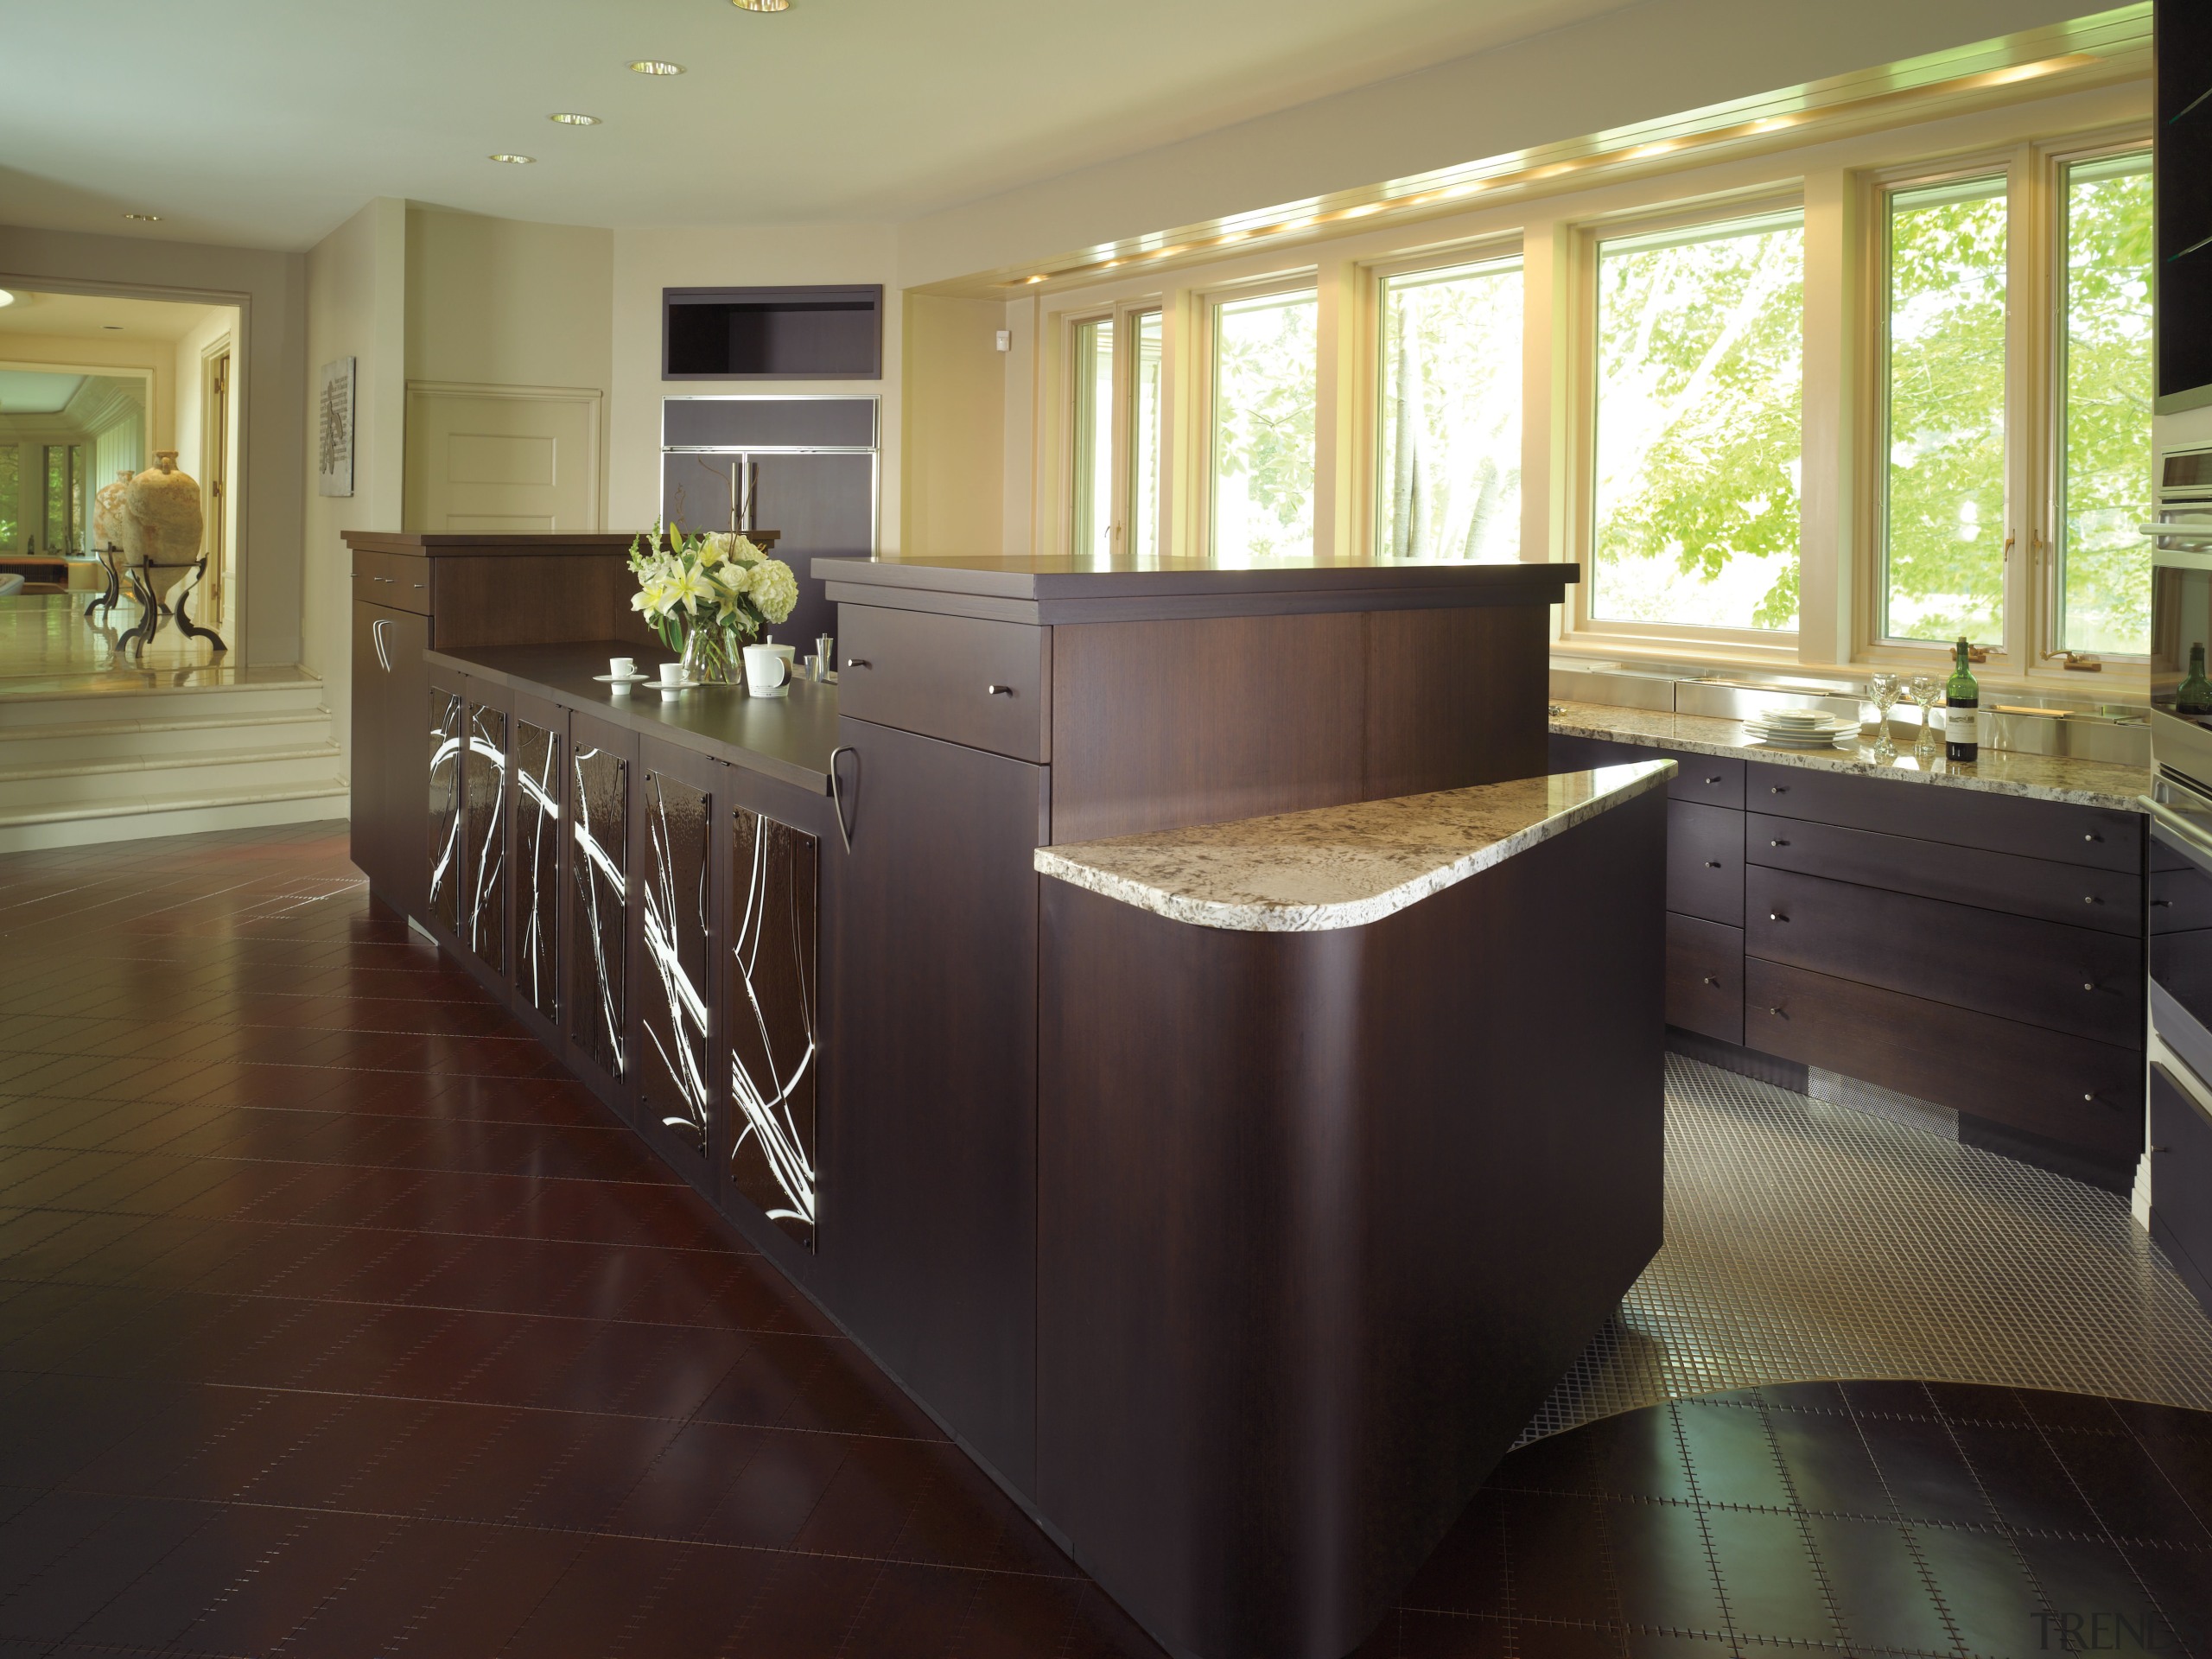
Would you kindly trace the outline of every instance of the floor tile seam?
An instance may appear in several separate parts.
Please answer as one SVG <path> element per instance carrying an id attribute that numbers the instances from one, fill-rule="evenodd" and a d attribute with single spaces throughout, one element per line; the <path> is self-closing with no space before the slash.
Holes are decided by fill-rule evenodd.
<path id="1" fill-rule="evenodd" d="M 759 1252 L 738 1246 L 641 1244 L 580 1238 L 495 1233 L 450 1228 L 403 1227 L 365 1222 L 324 1222 L 290 1217 L 259 1218 L 221 1217 L 177 1218 L 204 1221 L 210 1227 L 235 1222 L 253 1226 L 403 1233 L 429 1237 L 569 1244 L 600 1249 L 632 1251 L 753 1262 L 764 1260 Z M 125 1213 L 143 1216 L 149 1223 L 175 1216 L 172 1211 L 118 1212 L 105 1209 L 79 1210 L 49 1205 L 13 1206 L 0 1205 L 0 1210 L 12 1210 L 20 1214 L 47 1212 L 98 1217 Z"/>
<path id="2" fill-rule="evenodd" d="M 497 1402 L 407 1394 L 369 1394 L 356 1390 L 307 1388 L 300 1385 L 200 1379 L 185 1382 L 182 1387 L 232 1389 L 247 1393 L 292 1395 L 537 1414 L 643 1423 L 669 1423 L 681 1427 L 690 1424 L 752 1432 L 825 1436 L 847 1440 L 881 1441 L 887 1444 L 956 1447 L 949 1438 L 789 1424 L 736 1421 L 700 1416 L 696 1411 L 687 1416 L 519 1402 Z M 107 1377 L 105 1374 L 68 1373 L 43 1369 L 34 1372 L 0 1371 L 0 1376 L 86 1376 L 100 1380 L 130 1380 Z"/>
<path id="3" fill-rule="evenodd" d="M 1793 1508 L 1703 1497 L 1694 1499 L 1558 1485 L 1495 1487 L 1491 1490 L 1528 1496 L 1582 1498 L 1608 1503 L 1784 1517 L 1802 1516 L 1808 1519 L 1846 1521 L 1970 1534 L 2011 1535 L 2037 1541 L 2102 1541 L 2110 1535 L 2056 1529 L 2025 1528 L 2002 1519 L 1986 1524 L 1903 1513 L 1884 1515 L 1862 1510 L 1827 1509 L 1808 1506 Z M 2116 1540 L 2130 1548 L 2151 1548 L 2173 1554 L 2212 1554 L 2212 1548 L 2132 1535 Z"/>
<path id="4" fill-rule="evenodd" d="M 173 1556 L 184 1548 L 217 1520 L 216 1515 L 208 1514 L 135 1575 L 124 1585 L 96 1607 L 90 1611 L 60 1639 L 60 1643 L 68 1643 L 106 1609 L 129 1594 L 132 1589 L 159 1570 Z M 105 1523 L 95 1533 L 105 1529 Z"/>
<path id="5" fill-rule="evenodd" d="M 221 1152 L 168 1153 L 154 1148 L 105 1154 L 122 1158 L 167 1158 L 178 1164 L 209 1163 L 275 1168 L 377 1170 L 527 1181 L 534 1184 L 569 1183 L 598 1187 L 634 1188 L 651 1191 L 689 1190 L 674 1175 L 665 1180 L 625 1177 L 524 1173 L 509 1170 L 389 1161 L 357 1162 L 353 1160 L 242 1156 Z M 37 1148 L 36 1150 L 101 1153 L 102 1148 Z M 66 1197 L 86 1183 L 81 1182 L 60 1195 Z M 86 1181 L 100 1179 L 99 1172 L 86 1175 Z M 24 1209 L 48 1206 L 15 1205 Z"/>
<path id="6" fill-rule="evenodd" d="M 1796 1523 L 1796 1529 L 1838 1643 L 1851 1646 L 1851 1633 L 1837 1599 L 1835 1590 L 1813 1533 L 1812 1527 L 1772 1425 L 1770 1415 L 1762 1404 L 1758 1416 L 1772 1463 Z"/>
<path id="7" fill-rule="evenodd" d="M 1695 1503 L 1695 1516 L 1707 1568 L 1716 1595 L 1716 1601 L 1727 1641 L 1735 1642 L 1738 1637 L 1704 1504 L 1699 1500 Z M 1702 1498 L 1678 1404 L 1669 1402 L 1666 1409 L 1685 1482 L 1694 1502 Z"/>
<path id="8" fill-rule="evenodd" d="M 2038 1423 L 2038 1439 L 2088 1513 L 2097 1522 L 2101 1538 L 2120 1554 L 2123 1566 L 2148 1607 L 2171 1630 L 2177 1628 L 2162 1602 L 2144 1577 L 2141 1570 L 2104 1517 L 2102 1510 Z M 2159 1479 L 2172 1491 L 2172 1483 L 2155 1459 L 2151 1460 Z M 2185 1496 L 2177 1493 L 2193 1516 L 2196 1506 L 2189 1503 Z"/>
<path id="9" fill-rule="evenodd" d="M 1724 1633 L 1685 1626 L 1658 1624 L 1646 1621 L 1576 1619 L 1542 1615 L 1518 1615 L 1510 1623 L 1560 1630 L 1591 1631 L 1611 1635 L 1658 1635 L 1718 1641 L 1729 1640 Z M 1857 1643 L 1830 1643 L 1785 1637 L 1748 1637 L 1744 1640 L 1827 1650 L 1843 1648 L 1853 1654 L 1879 1656 L 1884 1659 L 1956 1659 L 1952 1650 L 1892 1647 Z M 1498 1624 L 1509 1622 L 1504 1615 L 1401 1601 L 1397 1605 L 1406 1611 L 1454 1618 L 1474 1624 Z"/>
<path id="10" fill-rule="evenodd" d="M 186 1649 L 185 1637 L 196 1626 L 216 1616 L 223 1606 L 263 1575 L 309 1530 L 313 1519 L 303 1516 L 280 1541 L 257 1555 L 246 1569 L 233 1574 L 211 1600 L 178 1628 L 166 1645 L 173 1649 Z"/>
<path id="11" fill-rule="evenodd" d="M 2014 1562 L 2025 1579 L 2037 1606 L 2045 1615 L 2056 1614 L 2056 1606 L 2032 1561 L 2028 1557 L 2017 1535 L 2006 1530 L 2005 1541 Z M 1980 1471 L 1958 1438 L 1955 1427 L 1947 1421 L 1943 1423 L 1946 1437 L 1973 1483 L 1986 1510 L 1999 1520 L 2000 1531 L 2004 1518 L 1990 1495 Z"/>
<path id="12" fill-rule="evenodd" d="M 300 1504 L 252 1498 L 130 1495 L 153 1503 L 199 1510 L 243 1510 L 300 1516 L 306 1522 L 328 1516 L 430 1527 L 455 1527 L 489 1531 L 524 1532 L 555 1537 L 667 1545 L 690 1548 L 737 1551 L 790 1559 L 845 1560 L 890 1567 L 916 1567 L 979 1576 L 1020 1579 L 1050 1584 L 1084 1584 L 1094 1582 L 1078 1567 L 1063 1573 L 1010 1566 L 986 1566 L 905 1555 L 847 1550 L 800 1548 L 793 1545 L 735 1541 L 637 1529 L 619 1529 L 602 1525 L 568 1526 L 545 1522 L 343 1506 Z M 804 1521 L 791 1529 L 793 1537 L 804 1529 Z"/>

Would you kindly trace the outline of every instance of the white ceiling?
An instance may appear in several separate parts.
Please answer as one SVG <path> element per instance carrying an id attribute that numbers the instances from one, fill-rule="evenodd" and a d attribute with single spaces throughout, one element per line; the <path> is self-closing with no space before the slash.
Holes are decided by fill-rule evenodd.
<path id="1" fill-rule="evenodd" d="M 499 216 L 613 226 L 899 219 L 1143 149 L 1623 6 L 1624 0 L 1128 0 L 1109 6 L 1002 0 L 795 0 L 783 15 L 754 15 L 718 0 L 383 0 L 367 5 L 296 0 L 73 0 L 4 8 L 10 86 L 73 87 L 66 119 L 48 97 L 0 98 L 0 222 L 276 247 L 307 247 L 373 195 L 401 196 Z M 640 56 L 684 63 L 683 77 L 650 79 L 623 67 Z M 547 121 L 556 109 L 599 114 L 606 124 L 580 130 Z M 534 155 L 532 167 L 490 163 L 493 150 Z M 161 213 L 156 226 L 124 221 L 128 211 Z"/>
<path id="2" fill-rule="evenodd" d="M 16 289 L 12 303 L 0 308 L 0 338 L 10 334 L 177 342 L 219 313 L 232 315 L 236 308 L 188 302 L 51 293 Z"/>
<path id="3" fill-rule="evenodd" d="M 6 370 L 0 370 L 0 415 L 57 414 L 66 408 L 86 377 L 80 375 Z"/>

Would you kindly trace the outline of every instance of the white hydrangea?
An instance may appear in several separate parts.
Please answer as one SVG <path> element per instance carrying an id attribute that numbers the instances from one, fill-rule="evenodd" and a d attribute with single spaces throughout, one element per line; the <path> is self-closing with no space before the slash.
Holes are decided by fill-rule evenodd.
<path id="1" fill-rule="evenodd" d="M 788 564 L 772 558 L 764 558 L 750 570 L 750 600 L 769 623 L 781 623 L 789 617 L 799 596 L 797 578 Z"/>

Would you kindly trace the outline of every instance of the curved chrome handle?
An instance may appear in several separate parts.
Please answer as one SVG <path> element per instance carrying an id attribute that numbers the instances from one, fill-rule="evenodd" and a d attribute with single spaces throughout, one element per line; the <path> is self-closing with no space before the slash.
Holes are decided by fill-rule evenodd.
<path id="1" fill-rule="evenodd" d="M 836 766 L 837 757 L 847 753 L 858 753 L 850 746 L 839 746 L 832 751 L 829 762 L 829 776 L 830 790 L 843 845 L 849 855 L 852 850 L 852 844 L 842 804 Z"/>
<path id="2" fill-rule="evenodd" d="M 391 664 L 385 642 L 384 630 L 389 624 L 386 619 L 378 619 L 372 624 L 372 641 L 384 671 L 391 673 Z"/>
<path id="3" fill-rule="evenodd" d="M 1011 696 L 1015 695 L 1015 690 L 1013 686 L 996 683 L 988 683 L 986 689 L 988 696 Z"/>

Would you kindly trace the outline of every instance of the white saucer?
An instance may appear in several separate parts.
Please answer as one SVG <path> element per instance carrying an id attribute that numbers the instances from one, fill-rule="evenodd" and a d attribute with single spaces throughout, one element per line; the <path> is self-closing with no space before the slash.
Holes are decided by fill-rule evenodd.
<path id="1" fill-rule="evenodd" d="M 658 684 L 658 677 L 653 675 L 638 674 L 628 676 L 618 676 L 611 674 L 600 674 L 591 677 L 595 682 L 620 684 L 635 684 L 650 681 Z"/>

